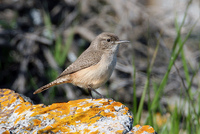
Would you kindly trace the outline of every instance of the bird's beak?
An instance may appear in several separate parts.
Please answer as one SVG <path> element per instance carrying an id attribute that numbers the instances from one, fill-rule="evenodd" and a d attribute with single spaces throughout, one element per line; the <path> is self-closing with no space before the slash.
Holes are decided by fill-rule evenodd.
<path id="1" fill-rule="evenodd" d="M 116 44 L 126 43 L 130 43 L 130 41 L 122 40 L 118 40 L 120 41 L 115 41 Z"/>

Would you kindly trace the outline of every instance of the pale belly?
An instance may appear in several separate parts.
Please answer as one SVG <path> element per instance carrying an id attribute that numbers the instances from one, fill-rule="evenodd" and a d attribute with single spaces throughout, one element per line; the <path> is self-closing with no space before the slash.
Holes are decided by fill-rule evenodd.
<path id="1" fill-rule="evenodd" d="M 73 84 L 82 88 L 87 89 L 89 88 L 96 89 L 100 87 L 107 82 L 111 75 L 113 71 L 116 64 L 116 57 L 112 58 L 111 56 L 112 59 L 107 59 L 103 58 L 99 63 L 95 65 L 81 70 L 77 72 L 72 75 L 71 75 L 73 82 L 72 80 L 72 84 Z"/>

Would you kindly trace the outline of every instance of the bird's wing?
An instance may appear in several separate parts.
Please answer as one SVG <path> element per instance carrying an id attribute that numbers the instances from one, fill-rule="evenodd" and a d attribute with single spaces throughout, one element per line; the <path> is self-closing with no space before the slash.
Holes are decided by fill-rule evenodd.
<path id="1" fill-rule="evenodd" d="M 80 70 L 94 65 L 98 63 L 101 59 L 101 57 L 103 53 L 100 51 L 96 51 L 92 50 L 94 51 L 84 51 L 78 58 L 78 59 L 65 69 L 58 77 L 59 78 L 65 75 L 66 75 L 76 72 Z"/>

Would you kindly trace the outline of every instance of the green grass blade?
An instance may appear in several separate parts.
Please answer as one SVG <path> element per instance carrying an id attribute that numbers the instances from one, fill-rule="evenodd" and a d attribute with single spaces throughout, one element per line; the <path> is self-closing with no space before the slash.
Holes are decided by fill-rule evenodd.
<path id="1" fill-rule="evenodd" d="M 139 123 L 140 121 L 143 107 L 145 98 L 145 96 L 148 90 L 148 102 L 149 102 L 148 104 L 149 108 L 150 109 L 151 106 L 150 94 L 150 90 L 149 86 L 150 82 L 150 76 L 153 65 L 155 61 L 156 56 L 158 51 L 159 45 L 159 40 L 156 47 L 156 48 L 154 52 L 153 57 L 150 64 L 149 62 L 148 64 L 147 79 L 145 85 L 142 95 L 139 105 L 139 106 L 136 118 L 135 123 Z M 151 125 L 155 124 L 153 122 L 153 114 L 149 109 L 149 116 L 150 115 L 149 117 L 150 125 L 153 124 Z"/>
<path id="2" fill-rule="evenodd" d="M 62 52 L 60 58 L 60 65 L 64 65 L 65 62 L 68 54 L 69 50 L 74 38 L 74 30 L 72 30 L 69 35 L 67 39 Z"/>
<path id="3" fill-rule="evenodd" d="M 60 65 L 61 58 L 62 48 L 62 40 L 60 35 L 58 36 L 57 37 L 55 43 L 54 55 L 56 62 Z"/>
<path id="4" fill-rule="evenodd" d="M 69 35 L 67 39 L 65 44 L 63 46 L 62 43 L 63 45 L 61 35 L 58 35 L 56 39 L 55 45 L 54 54 L 55 59 L 59 66 L 63 66 L 66 60 L 68 52 L 70 48 L 71 44 L 73 40 L 74 34 L 73 29 L 72 31 Z"/>
<path id="5" fill-rule="evenodd" d="M 192 27 L 182 43 L 179 47 L 178 51 L 176 53 L 172 53 L 170 61 L 168 67 L 167 71 L 164 76 L 164 78 L 163 78 L 159 87 L 154 98 L 154 100 L 153 100 L 151 109 L 155 109 L 156 108 L 155 105 L 158 101 L 161 95 L 162 91 L 163 91 L 166 84 L 167 83 L 169 74 L 174 63 L 180 53 L 180 52 L 183 48 L 184 45 L 188 38 L 191 34 L 191 33 L 196 25 L 198 21 L 196 21 L 194 25 Z M 179 38 L 181 37 L 176 37 Z"/>
<path id="6" fill-rule="evenodd" d="M 190 80 L 189 74 L 189 70 L 187 66 L 187 62 L 184 54 L 184 49 L 182 49 L 181 52 L 181 57 L 183 65 L 185 75 L 187 83 L 188 84 Z M 180 32 L 179 28 L 177 27 L 179 27 L 176 19 L 175 26 L 177 33 Z M 183 44 L 181 37 L 180 38 L 179 37 L 177 41 L 179 45 L 180 48 L 181 44 Z"/>
<path id="7" fill-rule="evenodd" d="M 52 25 L 51 21 L 50 16 L 47 12 L 44 12 L 43 14 L 44 18 L 43 16 L 45 28 L 45 34 L 47 37 L 48 38 L 52 40 L 53 38 L 53 34 Z"/>
<path id="8" fill-rule="evenodd" d="M 140 122 L 141 116 L 143 109 L 144 102 L 146 93 L 147 91 L 147 89 L 149 85 L 149 79 L 147 78 L 144 89 L 142 95 L 139 105 L 139 106 L 135 120 L 135 124 L 138 124 Z"/>
<path id="9" fill-rule="evenodd" d="M 180 115 L 178 110 L 177 105 L 176 105 L 174 110 L 172 114 L 171 127 L 170 134 L 178 134 L 180 129 L 179 127 L 180 123 Z"/>
<path id="10" fill-rule="evenodd" d="M 136 89 L 136 73 L 135 64 L 134 57 L 132 58 L 133 60 L 132 59 L 133 69 L 133 108 L 132 106 L 133 111 L 133 115 L 137 115 L 137 102 Z M 135 126 L 137 122 L 135 120 L 134 124 Z"/>

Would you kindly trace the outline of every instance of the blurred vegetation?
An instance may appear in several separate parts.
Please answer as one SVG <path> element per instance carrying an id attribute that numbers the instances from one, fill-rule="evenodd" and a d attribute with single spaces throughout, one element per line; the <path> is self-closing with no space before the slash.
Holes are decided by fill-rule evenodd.
<path id="1" fill-rule="evenodd" d="M 185 1 L 177 0 L 171 0 L 167 1 L 161 0 L 136 1 L 130 0 L 109 0 L 111 1 L 99 0 L 95 1 L 89 0 L 79 1 L 81 0 L 41 0 L 43 1 L 35 0 L 1 0 L 0 6 L 0 88 L 9 88 L 29 97 L 36 103 L 41 103 L 50 104 L 56 102 L 60 102 L 89 97 L 87 92 L 70 84 L 64 84 L 50 88 L 49 90 L 37 95 L 32 94 L 36 89 L 52 81 L 86 49 L 95 36 L 104 31 L 113 32 L 121 39 L 131 40 L 130 45 L 121 45 L 118 57 L 118 62 L 115 70 L 109 81 L 102 87 L 97 90 L 104 95 L 126 104 L 132 111 L 134 115 L 134 124 L 147 124 L 152 126 L 159 133 L 200 133 L 200 47 L 200 25 L 199 20 L 200 14 L 199 0 L 189 0 Z"/>

